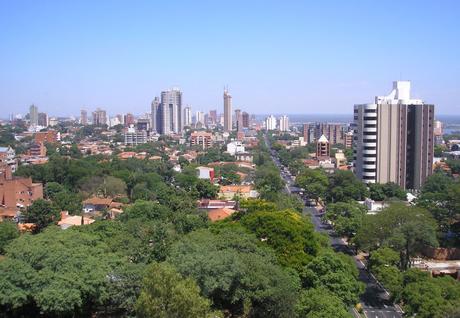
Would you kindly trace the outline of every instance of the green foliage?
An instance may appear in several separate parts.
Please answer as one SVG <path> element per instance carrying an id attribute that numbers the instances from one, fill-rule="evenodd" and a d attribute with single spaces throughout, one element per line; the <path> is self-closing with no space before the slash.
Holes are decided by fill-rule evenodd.
<path id="1" fill-rule="evenodd" d="M 297 317 L 302 318 L 321 318 L 325 317 L 344 318 L 349 318 L 354 317 L 350 315 L 341 299 L 332 293 L 327 289 L 321 287 L 308 289 L 302 292 L 299 301 L 296 306 Z"/>
<path id="2" fill-rule="evenodd" d="M 331 252 L 325 252 L 314 259 L 306 266 L 302 276 L 303 286 L 309 288 L 325 288 L 343 301 L 346 305 L 354 305 L 358 300 L 359 296 L 364 290 L 364 284 L 358 281 L 358 271 L 352 259 L 348 256 L 344 254 Z"/>
<path id="3" fill-rule="evenodd" d="M 266 244 L 274 249 L 278 257 L 280 264 L 295 269 L 300 272 L 303 267 L 311 261 L 318 252 L 319 248 L 314 232 L 313 226 L 310 221 L 297 213 L 289 210 L 276 212 L 255 212 L 244 216 L 241 220 L 241 225 L 248 229 Z"/>
<path id="4" fill-rule="evenodd" d="M 400 251 L 400 265 L 402 269 L 407 269 L 410 265 L 410 258 L 418 252 L 425 246 L 437 246 L 436 233 L 436 223 L 428 211 L 418 207 L 408 206 L 399 203 L 395 203 L 375 215 L 366 215 L 363 219 L 363 223 L 353 241 L 359 248 L 372 251 L 382 246 L 387 246 Z"/>
<path id="5" fill-rule="evenodd" d="M 194 318 L 199 318 L 206 317 L 210 312 L 210 303 L 207 299 L 200 296 L 200 290 L 196 283 L 193 279 L 183 277 L 170 265 L 166 263 L 156 264 L 154 263 L 148 268 L 144 277 L 142 290 L 136 304 L 136 312 L 138 317 L 159 318 L 187 317 Z"/>
<path id="6" fill-rule="evenodd" d="M 304 193 L 306 194 L 308 198 L 318 201 L 319 198 L 323 198 L 326 196 L 326 192 L 329 186 L 329 180 L 327 176 L 323 170 L 317 169 L 309 169 L 305 168 L 296 178 L 296 184 L 300 187 L 304 189 Z"/>
<path id="7" fill-rule="evenodd" d="M 57 223 L 60 219 L 60 211 L 50 202 L 42 199 L 38 199 L 33 202 L 23 213 L 23 215 L 27 222 L 31 223 L 35 223 L 36 227 L 36 231 L 40 231 L 47 226 L 51 224 Z"/>
<path id="8" fill-rule="evenodd" d="M 44 315 L 57 316 L 87 315 L 98 306 L 103 306 L 111 310 L 119 310 L 125 308 L 128 312 L 133 310 L 132 306 L 141 286 L 135 285 L 142 275 L 142 267 L 131 263 L 127 259 L 121 258 L 107 251 L 107 247 L 96 235 L 85 233 L 73 228 L 63 231 L 57 228 L 51 228 L 37 235 L 24 235 L 12 242 L 7 248 L 6 259 L 0 262 L 0 307 L 7 312 L 29 308 L 34 312 L 37 307 Z M 116 303 L 117 298 L 123 303 Z"/>
<path id="9" fill-rule="evenodd" d="M 366 208 L 362 205 L 356 202 L 340 202 L 336 203 L 332 203 L 327 206 L 327 210 L 325 216 L 327 220 L 331 221 L 337 234 L 341 236 L 345 236 L 350 238 L 353 237 L 361 226 L 362 220 L 366 212 Z"/>
<path id="10" fill-rule="evenodd" d="M 373 184 L 369 184 L 370 198 L 376 201 L 383 201 L 389 199 L 395 198 L 401 200 L 406 200 L 406 192 L 400 187 L 397 184 L 389 182 L 391 183 L 381 184 L 377 183 Z"/>
<path id="11" fill-rule="evenodd" d="M 5 248 L 8 243 L 19 236 L 19 232 L 16 223 L 10 221 L 4 220 L 6 221 L 0 222 L 0 254 L 3 254 Z"/>
<path id="12" fill-rule="evenodd" d="M 82 180 L 80 188 L 87 196 L 96 195 L 102 195 L 105 197 L 109 197 L 122 196 L 126 195 L 127 184 L 121 179 L 111 176 L 106 176 L 102 177 L 98 176 L 91 176 L 83 180 Z"/>
<path id="13" fill-rule="evenodd" d="M 281 178 L 278 169 L 273 165 L 264 165 L 266 166 L 259 167 L 256 172 L 255 181 L 256 188 L 259 190 L 262 199 L 272 200 L 284 187 L 284 182 Z"/>
<path id="14" fill-rule="evenodd" d="M 329 179 L 329 186 L 327 190 L 326 197 L 327 201 L 332 203 L 337 202 L 345 202 L 353 200 L 363 201 L 368 195 L 368 191 L 366 187 L 363 182 L 356 177 L 351 171 L 345 171 L 339 170 L 334 172 Z"/>
<path id="15" fill-rule="evenodd" d="M 369 257 L 368 267 L 372 270 L 379 267 L 384 266 L 395 266 L 399 265 L 399 253 L 392 249 L 387 247 L 381 247 L 371 253 Z"/>
<path id="16" fill-rule="evenodd" d="M 260 247 L 257 239 L 241 230 L 234 229 L 223 229 L 215 234 L 205 230 L 196 231 L 186 236 L 174 246 L 168 261 L 172 263 L 182 275 L 193 277 L 197 282 L 203 294 L 212 300 L 213 305 L 216 309 L 223 310 L 234 316 L 244 315 L 248 317 L 294 317 L 294 305 L 297 299 L 297 294 L 299 287 L 299 282 L 295 275 L 290 274 L 277 265 L 275 257 L 268 249 Z"/>
<path id="17" fill-rule="evenodd" d="M 401 299 L 404 304 L 404 309 L 407 315 L 425 318 L 438 318 L 451 316 L 448 314 L 455 312 L 460 306 L 460 285 L 454 279 L 450 277 L 432 278 L 425 274 L 420 273 L 418 270 L 408 271 L 404 276 L 404 281 L 403 290 L 401 295 Z"/>

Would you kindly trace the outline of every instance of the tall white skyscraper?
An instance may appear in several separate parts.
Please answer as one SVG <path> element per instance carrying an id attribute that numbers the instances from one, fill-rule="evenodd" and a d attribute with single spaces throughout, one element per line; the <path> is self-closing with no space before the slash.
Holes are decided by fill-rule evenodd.
<path id="1" fill-rule="evenodd" d="M 196 114 L 195 120 L 196 120 L 195 124 L 196 124 L 200 123 L 201 125 L 205 125 L 205 113 L 201 111 L 197 111 Z"/>
<path id="2" fill-rule="evenodd" d="M 285 115 L 284 115 L 279 118 L 279 130 L 283 132 L 288 131 L 289 131 L 289 118 Z"/>
<path id="3" fill-rule="evenodd" d="M 186 126 L 190 127 L 192 124 L 192 110 L 190 106 L 188 106 L 184 108 L 184 124 L 183 122 L 184 127 Z"/>
<path id="4" fill-rule="evenodd" d="M 410 81 L 396 81 L 390 94 L 386 96 L 377 96 L 374 103 L 354 105 L 354 167 L 357 177 L 368 183 L 384 183 L 393 182 L 407 189 L 419 189 L 432 172 L 433 156 L 434 149 L 433 138 L 434 105 L 425 104 L 422 100 L 410 98 Z"/>
<path id="5" fill-rule="evenodd" d="M 275 116 L 271 115 L 265 119 L 265 126 L 266 130 L 276 130 L 277 125 L 277 121 Z"/>
<path id="6" fill-rule="evenodd" d="M 162 134 L 179 133 L 182 131 L 182 92 L 178 88 L 174 88 L 167 91 L 163 91 L 161 94 L 161 123 L 161 127 L 160 131 Z"/>
<path id="7" fill-rule="evenodd" d="M 223 98 L 224 96 L 224 131 L 231 131 L 232 129 L 232 96 L 229 94 L 227 88 L 226 90 L 225 88 Z"/>

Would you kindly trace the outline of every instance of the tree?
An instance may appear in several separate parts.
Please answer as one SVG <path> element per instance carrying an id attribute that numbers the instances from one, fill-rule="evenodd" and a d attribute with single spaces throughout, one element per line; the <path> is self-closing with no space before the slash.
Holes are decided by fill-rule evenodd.
<path id="1" fill-rule="evenodd" d="M 424 246 L 437 246 L 436 233 L 436 224 L 429 212 L 422 208 L 411 206 L 407 206 L 400 203 L 395 203 L 375 215 L 366 215 L 363 220 L 363 225 L 359 230 L 354 240 L 358 247 L 363 249 L 372 251 L 382 246 L 387 246 L 400 251 L 400 265 L 402 269 L 407 269 L 410 265 L 410 257 L 421 251 Z"/>
<path id="2" fill-rule="evenodd" d="M 166 263 L 153 263 L 147 270 L 143 280 L 143 286 L 136 305 L 136 312 L 139 317 L 157 318 L 173 318 L 184 317 L 199 318 L 206 317 L 210 312 L 210 303 L 207 299 L 200 296 L 200 290 L 195 281 L 190 278 L 185 278 L 181 275 L 170 265 Z"/>
<path id="3" fill-rule="evenodd" d="M 318 201 L 319 198 L 323 198 L 326 196 L 326 192 L 329 185 L 329 181 L 327 176 L 324 171 L 317 169 L 304 169 L 301 174 L 296 177 L 296 184 L 300 187 L 304 189 L 306 195 L 311 199 Z"/>
<path id="4" fill-rule="evenodd" d="M 3 254 L 5 246 L 11 241 L 19 236 L 19 232 L 16 223 L 9 221 L 5 220 L 7 221 L 0 222 L 0 254 Z"/>
<path id="5" fill-rule="evenodd" d="M 121 196 L 126 195 L 126 191 L 127 187 L 125 182 L 118 178 L 111 176 L 106 176 L 102 177 L 98 176 L 90 176 L 81 186 L 81 190 L 89 196 L 101 194 L 105 197 L 114 197 L 119 195 Z"/>
<path id="6" fill-rule="evenodd" d="M 364 284 L 358 281 L 358 271 L 352 259 L 348 256 L 342 253 L 326 252 L 313 259 L 305 268 L 302 279 L 304 287 L 309 288 L 317 288 L 321 287 L 326 289 L 330 292 L 338 297 L 348 306 L 355 304 L 358 300 L 360 295 L 364 290 Z"/>
<path id="7" fill-rule="evenodd" d="M 341 299 L 325 288 L 320 287 L 306 290 L 302 292 L 298 303 L 296 306 L 297 317 L 302 318 L 321 318 L 326 317 L 345 318 L 349 318 L 353 317 L 347 310 Z"/>
<path id="8" fill-rule="evenodd" d="M 241 220 L 241 225 L 248 229 L 264 242 L 274 249 L 281 264 L 293 268 L 300 272 L 302 268 L 316 256 L 319 250 L 318 243 L 315 236 L 313 226 L 309 220 L 303 217 L 294 211 L 286 210 L 287 211 L 269 212 L 255 212 L 244 216 Z"/>
<path id="9" fill-rule="evenodd" d="M 361 226 L 362 220 L 366 212 L 366 208 L 362 205 L 356 202 L 340 202 L 336 203 L 328 204 L 326 213 L 325 218 L 333 223 L 336 233 L 341 236 L 345 236 L 349 238 L 353 237 Z"/>
<path id="10" fill-rule="evenodd" d="M 326 197 L 329 202 L 345 202 L 353 200 L 357 200 L 359 201 L 363 200 L 368 196 L 368 192 L 366 187 L 363 182 L 356 177 L 351 171 L 347 171 L 337 170 L 329 179 L 329 185 Z"/>
<path id="11" fill-rule="evenodd" d="M 60 211 L 50 202 L 42 199 L 38 199 L 33 202 L 25 211 L 23 214 L 27 222 L 34 223 L 36 226 L 36 232 L 40 231 L 47 226 L 51 224 L 55 223 L 60 220 Z"/>
<path id="12" fill-rule="evenodd" d="M 369 184 L 370 198 L 376 201 L 381 201 L 394 198 L 401 200 L 406 200 L 406 192 L 400 187 L 396 184 L 391 182 L 390 183 L 382 184 L 377 183 L 373 184 Z"/>
<path id="13" fill-rule="evenodd" d="M 183 238 L 173 246 L 168 262 L 172 263 L 183 276 L 193 277 L 197 282 L 204 296 L 209 297 L 216 309 L 226 311 L 232 316 L 263 317 L 294 317 L 294 305 L 297 300 L 299 285 L 298 277 L 291 272 L 284 271 L 277 263 L 276 259 L 269 249 L 260 247 L 257 239 L 240 228 L 235 227 L 230 229 L 222 229 L 216 233 L 205 230 L 194 231 Z"/>
<path id="14" fill-rule="evenodd" d="M 202 179 L 198 179 L 195 185 L 196 192 L 198 193 L 198 198 L 201 198 L 212 199 L 216 197 L 218 192 L 218 187 L 214 185 L 207 180 Z"/>

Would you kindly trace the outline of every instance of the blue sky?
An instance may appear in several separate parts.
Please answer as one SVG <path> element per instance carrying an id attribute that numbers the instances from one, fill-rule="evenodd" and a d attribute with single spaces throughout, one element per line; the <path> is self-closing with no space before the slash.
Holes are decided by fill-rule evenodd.
<path id="1" fill-rule="evenodd" d="M 458 114 L 460 109 L 460 1 L 247 1 L 0 1 L 0 118 L 12 113 L 26 113 L 31 102 L 52 115 L 78 114 L 80 109 L 106 108 L 110 114 L 129 112 L 140 114 L 148 111 L 151 100 L 163 90 L 176 85 L 183 90 L 184 102 L 197 110 L 222 109 L 222 88 L 227 84 L 232 94 L 234 106 L 255 113 L 351 113 L 354 103 L 371 102 L 374 96 L 389 93 L 393 80 L 407 79 L 412 81 L 413 96 L 435 104 L 439 114 Z"/>

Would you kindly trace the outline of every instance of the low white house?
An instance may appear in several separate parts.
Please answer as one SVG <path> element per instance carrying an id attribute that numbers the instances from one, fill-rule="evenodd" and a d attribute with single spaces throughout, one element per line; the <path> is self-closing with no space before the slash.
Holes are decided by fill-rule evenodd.
<path id="1" fill-rule="evenodd" d="M 243 153 L 245 152 L 245 148 L 242 142 L 240 141 L 233 141 L 228 144 L 227 145 L 227 151 L 230 155 L 234 156 L 238 153 Z"/>

